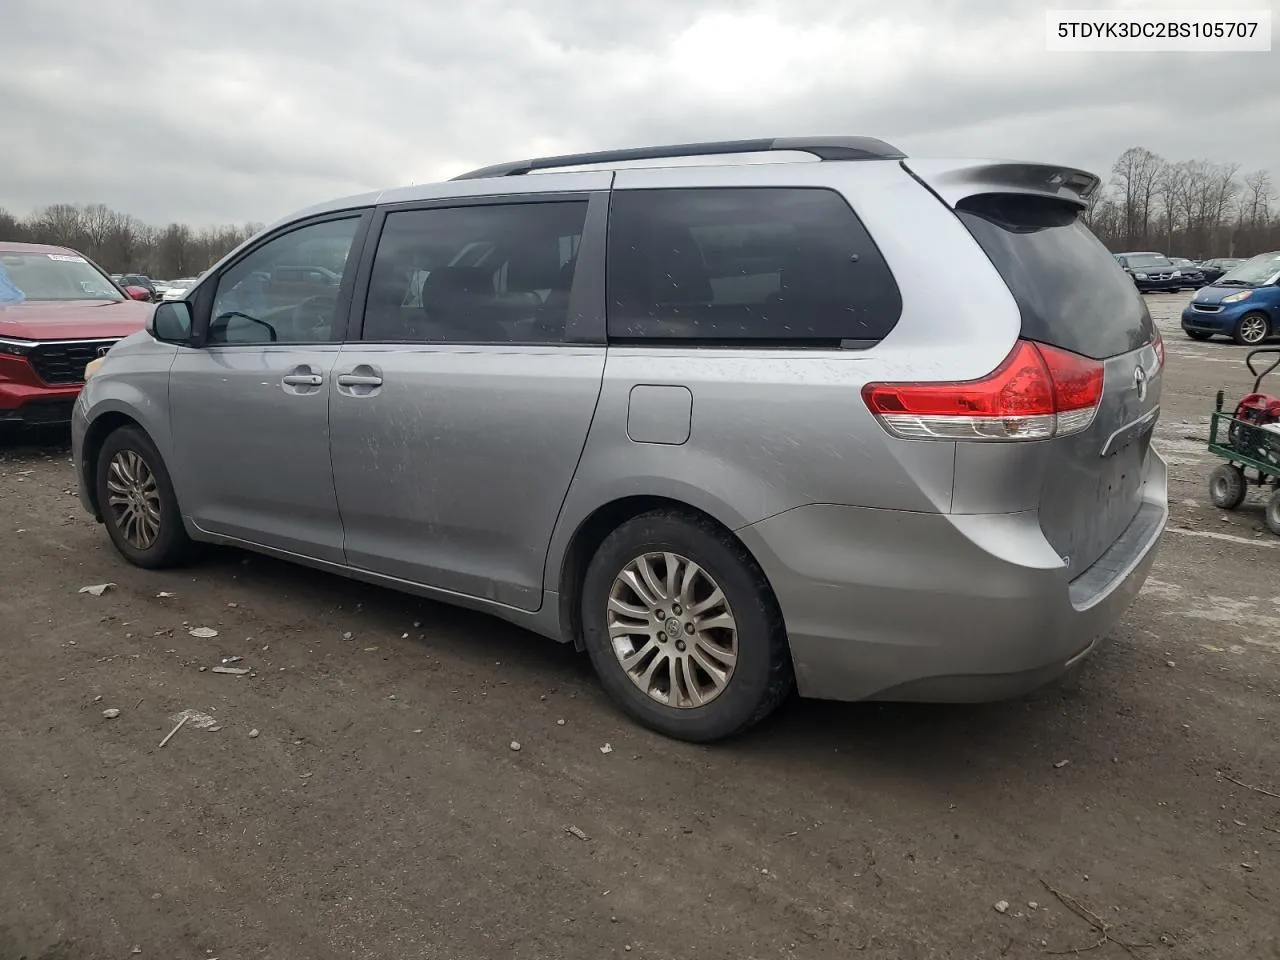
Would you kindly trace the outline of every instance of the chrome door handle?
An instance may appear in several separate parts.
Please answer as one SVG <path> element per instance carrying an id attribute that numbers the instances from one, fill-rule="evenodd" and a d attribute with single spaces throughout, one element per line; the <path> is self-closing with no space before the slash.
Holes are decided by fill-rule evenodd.
<path id="1" fill-rule="evenodd" d="M 283 377 L 283 384 L 289 386 L 321 386 L 323 383 L 323 376 L 316 374 L 291 374 Z"/>
<path id="2" fill-rule="evenodd" d="M 336 379 L 339 386 L 361 386 L 376 387 L 383 385 L 383 380 L 380 376 L 349 374 L 343 374 Z"/>

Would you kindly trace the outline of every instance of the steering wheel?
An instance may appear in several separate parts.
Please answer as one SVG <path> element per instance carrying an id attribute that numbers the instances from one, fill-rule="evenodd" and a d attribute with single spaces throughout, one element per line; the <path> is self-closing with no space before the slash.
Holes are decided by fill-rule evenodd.
<path id="1" fill-rule="evenodd" d="M 336 299 L 317 294 L 300 301 L 293 310 L 292 319 L 296 329 L 326 334 L 331 330 Z"/>

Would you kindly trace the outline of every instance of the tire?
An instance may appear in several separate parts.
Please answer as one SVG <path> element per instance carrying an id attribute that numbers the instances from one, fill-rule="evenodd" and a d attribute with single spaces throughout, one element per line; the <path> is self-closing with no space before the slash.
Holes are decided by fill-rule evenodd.
<path id="1" fill-rule="evenodd" d="M 710 520 L 670 510 L 660 510 L 638 516 L 620 525 L 603 541 L 588 566 L 582 587 L 581 614 L 586 648 L 603 687 L 624 712 L 643 725 L 671 737 L 692 742 L 709 742 L 742 732 L 770 714 L 793 688 L 794 676 L 781 613 L 763 573 L 740 544 Z M 725 600 L 704 610 L 703 622 L 729 616 L 737 630 L 708 626 L 697 630 L 689 605 L 704 604 L 716 586 Z M 615 628 L 633 626 L 634 634 L 619 634 L 617 650 L 610 635 L 611 617 Z M 642 576 L 640 564 L 646 556 L 655 592 Z M 675 589 L 668 587 L 669 558 L 676 560 Z M 629 653 L 638 656 L 630 674 L 620 659 Z M 642 612 L 643 616 L 619 614 L 611 603 Z M 695 564 L 699 572 L 686 581 L 687 563 Z M 730 670 L 722 659 L 728 649 L 735 654 Z M 701 665 L 719 667 L 720 681 Z M 649 595 L 648 599 L 629 584 L 640 583 Z M 681 592 L 683 582 L 690 583 L 690 592 Z"/>
<path id="2" fill-rule="evenodd" d="M 1208 341 L 1213 335 L 1211 332 L 1199 330 L 1183 330 L 1189 338 L 1196 341 Z"/>
<path id="3" fill-rule="evenodd" d="M 99 452 L 95 480 L 97 499 L 108 534 L 119 553 L 132 564 L 146 569 L 158 569 L 178 565 L 190 557 L 193 545 L 184 528 L 180 510 L 167 469 L 157 449 L 145 432 L 136 427 L 121 427 L 108 436 Z M 148 508 L 145 516 L 155 515 L 154 528 L 144 522 L 126 522 L 129 513 L 142 517 L 133 507 L 114 508 L 110 500 L 120 492 Z M 149 539 L 142 533 L 152 533 Z"/>
<path id="4" fill-rule="evenodd" d="M 1211 500 L 1215 507 L 1225 510 L 1236 510 L 1245 499 L 1247 487 L 1242 469 L 1232 464 L 1220 464 L 1211 474 L 1209 485 Z"/>
<path id="5" fill-rule="evenodd" d="M 1235 326 L 1233 333 L 1233 339 L 1236 344 L 1244 346 L 1256 346 L 1266 340 L 1270 333 L 1270 325 L 1268 317 L 1259 311 L 1253 311 L 1242 316 Z"/>
<path id="6" fill-rule="evenodd" d="M 1276 486 L 1266 503 L 1264 518 L 1266 525 L 1273 534 L 1280 536 L 1280 486 Z"/>
<path id="7" fill-rule="evenodd" d="M 1267 499 L 1267 505 L 1262 514 L 1262 520 L 1267 524 L 1267 530 L 1280 537 L 1280 484 L 1277 484 L 1275 489 L 1271 491 L 1271 495 Z"/>

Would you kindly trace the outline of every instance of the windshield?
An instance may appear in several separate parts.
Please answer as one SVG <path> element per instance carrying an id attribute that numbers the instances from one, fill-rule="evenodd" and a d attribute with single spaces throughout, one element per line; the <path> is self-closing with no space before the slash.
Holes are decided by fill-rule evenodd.
<path id="1" fill-rule="evenodd" d="M 20 291 L 27 300 L 50 301 L 100 300 L 119 301 L 124 299 L 120 290 L 103 274 L 82 256 L 66 253 L 2 253 L 0 257 L 0 268 L 7 276 L 10 283 Z"/>
<path id="2" fill-rule="evenodd" d="M 1238 284 L 1256 286 L 1274 283 L 1280 273 L 1280 252 L 1271 252 L 1254 257 L 1230 269 L 1217 283 L 1224 284 Z"/>
<path id="3" fill-rule="evenodd" d="M 1138 269 L 1147 268 L 1166 268 L 1172 266 L 1169 260 L 1165 257 L 1154 255 L 1138 255 L 1126 257 L 1126 262 L 1129 267 Z"/>

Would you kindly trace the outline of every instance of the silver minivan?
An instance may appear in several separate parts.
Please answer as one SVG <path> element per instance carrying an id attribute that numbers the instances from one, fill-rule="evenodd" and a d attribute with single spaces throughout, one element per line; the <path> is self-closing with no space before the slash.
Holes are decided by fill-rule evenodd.
<path id="1" fill-rule="evenodd" d="M 145 331 L 118 342 L 92 372 L 75 408 L 73 438 L 82 499 L 126 559 L 145 568 L 178 564 L 197 542 L 232 545 L 493 614 L 587 651 L 608 693 L 638 721 L 674 737 L 705 741 L 734 734 L 764 717 L 792 690 L 818 698 L 972 701 L 1014 696 L 1053 680 L 1091 652 L 1141 588 L 1167 518 L 1165 465 L 1150 445 L 1162 388 L 1163 344 L 1133 283 L 1078 217 L 1099 180 L 1080 170 L 1028 162 L 916 160 L 875 138 L 835 137 L 679 145 L 519 161 L 445 181 L 324 203 L 266 229 L 207 272 L 184 299 L 159 305 Z"/>

